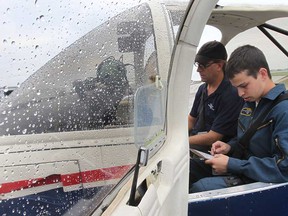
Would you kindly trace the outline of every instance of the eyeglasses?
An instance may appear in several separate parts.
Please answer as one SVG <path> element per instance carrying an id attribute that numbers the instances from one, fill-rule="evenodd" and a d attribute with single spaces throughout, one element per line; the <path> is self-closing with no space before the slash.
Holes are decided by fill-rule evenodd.
<path id="1" fill-rule="evenodd" d="M 211 62 L 204 65 L 205 64 L 200 64 L 199 62 L 195 62 L 194 65 L 196 67 L 201 69 L 205 69 L 212 65 L 214 63 L 216 62 Z"/>

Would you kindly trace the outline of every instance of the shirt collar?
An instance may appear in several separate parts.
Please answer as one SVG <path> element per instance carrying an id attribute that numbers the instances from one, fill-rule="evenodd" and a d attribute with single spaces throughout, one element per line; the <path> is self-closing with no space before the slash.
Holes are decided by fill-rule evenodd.
<path id="1" fill-rule="evenodd" d="M 218 87 L 214 93 L 217 94 L 221 93 L 222 92 L 223 92 L 226 87 L 226 86 L 230 84 L 230 82 L 225 76 L 224 79 L 223 79 Z"/>
<path id="2" fill-rule="evenodd" d="M 276 84 L 274 88 L 273 88 L 264 96 L 262 97 L 265 98 L 266 98 L 270 100 L 274 100 L 277 96 L 286 91 L 285 85 L 283 84 Z"/>

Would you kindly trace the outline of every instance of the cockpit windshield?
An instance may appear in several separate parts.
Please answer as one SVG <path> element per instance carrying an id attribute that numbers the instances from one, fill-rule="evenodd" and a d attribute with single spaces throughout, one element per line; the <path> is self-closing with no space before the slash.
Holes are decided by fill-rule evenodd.
<path id="1" fill-rule="evenodd" d="M 144 85 L 149 82 L 148 76 L 144 71 L 144 62 L 142 56 L 148 48 L 150 53 L 155 52 L 155 44 L 146 48 L 145 43 L 149 37 L 153 43 L 153 25 L 148 6 L 142 5 L 124 14 L 117 16 L 86 34 L 54 57 L 26 80 L 8 97 L 3 99 L 1 106 L 1 118 L 2 126 L 0 130 L 1 135 L 35 134 L 68 131 L 92 130 L 107 127 L 114 127 L 132 124 L 130 108 L 125 102 L 131 104 L 131 96 L 137 87 Z"/>

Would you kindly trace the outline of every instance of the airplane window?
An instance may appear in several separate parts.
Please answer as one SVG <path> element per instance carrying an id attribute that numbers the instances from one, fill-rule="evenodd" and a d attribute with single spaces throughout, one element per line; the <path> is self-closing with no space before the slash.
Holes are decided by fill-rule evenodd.
<path id="1" fill-rule="evenodd" d="M 246 44 L 250 44 L 256 46 L 261 49 L 264 53 L 267 59 L 271 72 L 272 78 L 276 83 L 281 82 L 285 83 L 287 87 L 288 81 L 288 67 L 287 56 L 267 37 L 257 28 L 252 28 L 238 35 L 230 41 L 227 45 L 227 49 L 228 55 L 235 49 L 239 46 Z M 269 30 L 271 29 L 266 29 L 271 36 L 275 38 L 275 40 L 279 42 L 287 52 L 288 48 L 288 44 L 287 35 L 279 33 L 280 32 Z M 287 29 L 288 25 L 288 18 L 279 18 L 275 19 L 265 22 L 281 29 Z"/>
<path id="2" fill-rule="evenodd" d="M 35 134 L 46 133 L 90 130 L 128 126 L 133 124 L 133 116 L 130 116 L 133 102 L 131 99 L 136 87 L 142 86 L 147 78 L 143 72 L 144 68 L 143 62 L 141 59 L 141 53 L 144 52 L 145 42 L 152 34 L 152 27 L 151 20 L 146 19 L 139 23 L 138 20 L 140 18 L 132 14 L 129 16 L 135 16 L 130 20 L 121 22 L 120 20 L 125 18 L 124 16 L 116 18 L 114 22 L 105 23 L 85 35 L 69 46 L 45 64 L 26 80 L 8 97 L 1 104 L 1 112 L 0 119 L 2 123 L 0 134 L 5 135 Z M 112 37 L 111 41 L 107 42 L 107 36 Z M 148 14 L 141 15 L 148 18 Z"/>

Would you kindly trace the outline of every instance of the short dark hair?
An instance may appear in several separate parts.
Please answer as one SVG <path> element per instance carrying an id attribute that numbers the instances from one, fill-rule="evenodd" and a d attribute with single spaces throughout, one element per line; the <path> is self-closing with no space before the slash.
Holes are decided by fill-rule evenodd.
<path id="1" fill-rule="evenodd" d="M 254 46 L 250 45 L 244 45 L 239 47 L 232 52 L 230 57 L 226 65 L 226 75 L 229 79 L 233 79 L 235 75 L 243 71 L 247 71 L 247 75 L 256 78 L 259 70 L 260 68 L 264 68 L 267 70 L 269 78 L 271 79 L 271 75 L 269 67 L 266 59 L 264 54 L 261 50 Z"/>

